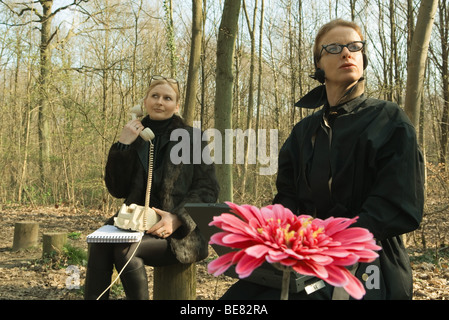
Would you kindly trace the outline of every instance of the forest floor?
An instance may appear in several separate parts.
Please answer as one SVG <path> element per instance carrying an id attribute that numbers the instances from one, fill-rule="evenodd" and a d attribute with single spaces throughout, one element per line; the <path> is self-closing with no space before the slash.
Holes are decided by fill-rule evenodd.
<path id="1" fill-rule="evenodd" d="M 86 236 L 102 225 L 107 216 L 98 211 L 81 209 L 75 210 L 64 207 L 49 207 L 27 208 L 16 206 L 3 206 L 0 211 L 0 300 L 83 300 L 83 289 L 85 274 L 85 262 L 73 262 L 76 251 L 87 252 Z M 414 277 L 414 300 L 449 300 L 449 248 L 445 238 L 448 233 L 447 212 L 443 212 L 438 215 L 433 215 L 430 220 L 425 217 L 423 224 L 425 231 L 421 228 L 413 234 L 408 235 L 408 248 L 411 259 Z M 197 300 L 217 300 L 236 280 L 226 276 L 215 277 L 209 274 L 206 269 L 208 262 L 215 258 L 215 251 L 211 250 L 209 258 L 197 264 Z M 42 258 L 42 233 L 66 231 L 69 235 L 68 243 L 73 255 L 67 254 L 61 259 Z M 39 223 L 39 244 L 35 248 L 12 251 L 15 223 L 21 221 L 34 221 Z M 112 288 L 111 299 L 124 299 L 125 295 L 119 282 Z M 147 267 L 150 294 L 152 298 L 152 267 Z M 422 248 L 423 239 L 425 239 L 426 249 Z M 80 289 L 70 288 L 79 284 Z M 76 267 L 66 268 L 72 264 Z"/>

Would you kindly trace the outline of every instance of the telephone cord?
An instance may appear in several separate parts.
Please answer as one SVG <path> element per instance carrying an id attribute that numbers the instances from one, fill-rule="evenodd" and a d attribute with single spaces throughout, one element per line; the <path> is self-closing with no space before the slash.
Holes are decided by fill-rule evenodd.
<path id="1" fill-rule="evenodd" d="M 152 182 L 153 161 L 154 148 L 154 144 L 150 141 L 149 142 L 150 146 L 149 147 L 149 166 L 148 170 L 147 189 L 145 201 L 144 225 L 146 228 L 147 224 L 147 213 L 149 206 L 150 201 L 150 197 Z"/>
<path id="2" fill-rule="evenodd" d="M 154 148 L 154 144 L 150 141 L 148 142 L 150 143 L 149 150 L 149 165 L 147 185 L 147 190 L 145 202 L 144 221 L 144 225 L 146 229 L 147 223 L 147 210 L 149 207 L 151 188 L 152 180 L 153 158 Z M 98 300 L 108 291 L 119 278 L 123 271 L 130 261 L 134 256 L 137 250 L 141 243 L 142 239 L 143 238 L 141 238 L 133 253 L 112 283 L 103 291 L 97 299 Z"/>
<path id="3" fill-rule="evenodd" d="M 113 285 L 119 278 L 122 273 L 131 260 L 134 256 L 142 241 L 142 237 L 141 237 L 138 243 L 131 256 L 123 267 L 120 271 L 117 276 L 105 290 L 98 296 L 96 300 L 99 300 Z"/>

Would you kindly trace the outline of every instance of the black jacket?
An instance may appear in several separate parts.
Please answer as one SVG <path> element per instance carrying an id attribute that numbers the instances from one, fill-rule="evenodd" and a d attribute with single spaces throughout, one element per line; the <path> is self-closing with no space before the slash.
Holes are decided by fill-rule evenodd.
<path id="1" fill-rule="evenodd" d="M 415 130 L 404 112 L 395 103 L 368 98 L 363 95 L 341 106 L 348 111 L 334 120 L 331 131 L 331 141 L 329 161 L 332 174 L 329 205 L 323 209 L 317 210 L 326 196 L 318 194 L 311 186 L 311 168 L 314 162 L 314 141 L 317 130 L 322 130 L 324 108 L 299 122 L 294 128 L 280 151 L 277 184 L 278 193 L 273 202 L 283 204 L 297 214 L 308 214 L 323 219 L 333 216 L 346 217 L 350 218 L 360 216 L 355 225 L 366 228 L 373 234 L 382 249 L 379 253 L 380 257 L 370 265 L 376 265 L 380 271 L 380 287 L 366 290 L 365 299 L 411 299 L 413 290 L 411 266 L 400 235 L 415 230 L 421 223 L 424 199 L 424 167 L 422 154 L 417 143 Z M 363 278 L 367 278 L 367 265 L 361 264 L 355 274 L 364 284 Z"/>
<path id="2" fill-rule="evenodd" d="M 155 130 L 155 166 L 153 172 L 153 179 L 150 205 L 177 215 L 183 225 L 168 238 L 173 252 L 181 263 L 192 263 L 206 258 L 208 254 L 208 245 L 184 207 L 185 203 L 213 203 L 217 201 L 219 186 L 216 179 L 214 165 L 208 165 L 203 163 L 195 164 L 193 160 L 193 130 L 198 130 L 183 124 L 182 119 L 175 115 L 163 132 L 157 132 L 156 128 L 152 128 L 152 123 L 147 116 L 141 121 L 144 126 Z M 105 174 L 105 183 L 111 195 L 117 198 L 124 198 L 127 205 L 133 203 L 144 206 L 147 183 L 149 144 L 139 137 L 130 147 L 117 143 L 113 144 L 109 152 Z M 170 133 L 176 129 L 185 129 L 189 134 L 190 162 L 175 164 L 170 160 L 170 151 L 177 145 L 179 141 L 170 141 Z M 112 224 L 112 217 L 107 223 Z"/>

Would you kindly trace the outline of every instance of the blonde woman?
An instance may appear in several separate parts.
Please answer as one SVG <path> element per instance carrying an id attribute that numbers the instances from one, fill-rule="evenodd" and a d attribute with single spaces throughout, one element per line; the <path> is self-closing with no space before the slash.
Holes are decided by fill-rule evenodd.
<path id="1" fill-rule="evenodd" d="M 106 167 L 105 183 L 111 195 L 117 198 L 124 198 L 124 204 L 133 204 L 144 205 L 147 186 L 149 144 L 138 135 L 144 128 L 149 127 L 154 133 L 154 159 L 150 206 L 161 216 L 161 220 L 146 232 L 136 253 L 124 270 L 120 277 L 127 299 L 140 300 L 149 300 L 148 283 L 144 265 L 161 266 L 177 263 L 192 263 L 206 258 L 208 254 L 207 244 L 194 223 L 184 208 L 184 203 L 216 202 L 219 190 L 213 165 L 190 163 L 174 164 L 170 156 L 170 151 L 178 141 L 170 141 L 170 133 L 176 129 L 184 129 L 191 135 L 190 143 L 193 143 L 191 127 L 186 126 L 177 114 L 180 107 L 179 85 L 176 80 L 159 76 L 153 76 L 143 103 L 148 115 L 141 120 L 130 120 L 124 127 L 117 142 L 111 146 Z M 95 299 L 110 285 L 113 265 L 119 271 L 126 263 L 134 250 L 136 244 L 119 243 L 113 244 L 91 244 L 85 286 L 85 299 Z M 107 299 L 109 292 L 105 293 L 101 299 Z M 113 224 L 112 217 L 106 224 Z"/>

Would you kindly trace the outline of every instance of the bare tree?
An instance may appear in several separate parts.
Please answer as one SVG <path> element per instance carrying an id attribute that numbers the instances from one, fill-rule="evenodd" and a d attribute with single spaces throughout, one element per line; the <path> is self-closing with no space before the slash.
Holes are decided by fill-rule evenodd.
<path id="1" fill-rule="evenodd" d="M 256 46 L 255 41 L 255 35 L 257 12 L 258 2 L 259 1 L 255 0 L 252 19 L 252 23 L 247 9 L 246 0 L 243 0 L 243 12 L 244 12 L 250 37 L 250 68 L 248 90 L 248 98 L 247 111 L 246 128 L 251 130 L 254 116 L 254 94 L 255 62 L 256 58 L 255 51 Z M 250 149 L 250 144 L 249 142 L 250 138 L 248 135 L 248 143 L 246 144 L 244 162 L 242 175 L 242 192 L 245 193 L 246 192 L 247 182 L 248 160 Z"/>
<path id="2" fill-rule="evenodd" d="M 184 28 L 171 29 L 186 6 L 178 1 L 119 0 L 93 1 L 68 0 L 73 7 L 62 15 L 57 1 L 31 0 L 0 0 L 0 122 L 0 169 L 3 178 L 0 182 L 0 200 L 36 204 L 48 204 L 55 200 L 77 205 L 100 206 L 104 211 L 117 206 L 116 200 L 106 196 L 103 180 L 104 164 L 109 148 L 128 119 L 128 108 L 139 102 L 148 85 L 148 76 L 154 74 L 171 75 L 176 73 L 187 81 L 182 93 L 185 97 L 184 117 L 191 122 L 189 113 L 198 116 L 200 103 L 203 128 L 215 127 L 221 130 L 221 148 L 225 147 L 226 129 L 275 128 L 279 130 L 279 145 L 283 142 L 294 124 L 310 111 L 295 109 L 292 103 L 317 84 L 307 76 L 314 69 L 311 57 L 312 36 L 324 20 L 336 18 L 363 20 L 369 45 L 370 65 L 366 72 L 367 90 L 371 96 L 400 102 L 401 87 L 405 89 L 406 60 L 417 59 L 416 40 L 422 24 L 414 26 L 420 2 L 415 0 L 399 1 L 379 0 L 326 1 L 320 7 L 301 0 L 285 0 L 274 2 L 245 0 L 249 22 L 241 12 L 243 0 L 228 0 L 223 11 L 224 1 L 192 0 L 192 18 L 186 19 Z M 439 7 L 429 49 L 431 56 L 427 61 L 421 98 L 408 89 L 409 99 L 421 106 L 419 135 L 423 134 L 428 159 L 447 163 L 448 118 L 447 49 L 448 0 L 439 0 Z M 269 201 L 275 187 L 275 176 L 256 176 L 259 162 L 244 173 L 243 166 L 234 162 L 233 150 L 221 150 L 217 171 L 223 191 L 220 199 L 258 204 Z M 194 38 L 196 27 L 201 31 L 200 75 L 187 74 L 195 69 Z M 39 140 L 39 110 L 48 125 L 47 131 L 40 127 L 49 144 L 50 162 L 45 162 L 46 151 Z M 419 81 L 422 66 L 408 71 L 410 81 Z M 51 21 L 52 27 L 42 43 L 43 23 Z M 40 177 L 39 158 L 41 150 L 46 175 Z M 202 6 L 201 27 L 197 26 L 194 14 Z M 45 19 L 43 5 L 52 4 L 49 19 Z M 43 43 L 52 55 L 45 59 Z M 252 105 L 247 113 L 250 86 Z M 176 36 L 176 47 L 166 47 Z M 248 188 L 241 188 L 244 178 Z M 71 38 L 66 36 L 71 29 Z"/>
<path id="3" fill-rule="evenodd" d="M 390 36 L 390 48 L 391 52 L 390 57 L 390 67 L 389 69 L 391 89 L 391 98 L 400 105 L 403 103 L 401 98 L 402 94 L 401 81 L 400 82 L 399 68 L 400 64 L 398 50 L 398 46 L 396 18 L 396 4 L 394 0 L 390 0 L 389 7 Z"/>
<path id="4" fill-rule="evenodd" d="M 225 0 L 223 10 L 222 18 L 219 29 L 217 47 L 216 80 L 215 107 L 215 126 L 225 138 L 225 129 L 232 129 L 232 121 L 233 83 L 234 77 L 232 69 L 235 49 L 235 41 L 237 36 L 238 22 L 241 4 L 241 0 Z M 231 154 L 226 154 L 225 145 L 222 144 L 223 163 L 216 166 L 217 168 L 217 177 L 221 184 L 221 189 L 219 197 L 219 201 L 232 201 L 233 197 L 232 165 L 226 162 L 225 158 Z"/>
<path id="5" fill-rule="evenodd" d="M 438 3 L 438 0 L 423 0 L 420 7 L 417 20 L 416 26 L 413 37 L 411 51 L 415 53 L 410 58 L 407 70 L 408 71 L 406 95 L 405 100 L 405 110 L 411 121 L 414 125 L 417 131 L 419 130 L 419 118 L 423 84 L 423 80 L 425 72 L 425 67 L 432 28 Z"/>
<path id="6" fill-rule="evenodd" d="M 441 48 L 441 58 L 434 59 L 436 65 L 440 73 L 441 77 L 443 101 L 443 107 L 440 124 L 440 139 L 439 156 L 438 154 L 439 163 L 446 164 L 447 160 L 446 155 L 448 150 L 449 134 L 449 46 L 448 42 L 449 32 L 449 9 L 448 7 L 449 3 L 445 0 L 439 0 L 439 20 L 436 26 L 437 26 Z"/>
<path id="7" fill-rule="evenodd" d="M 20 16 L 27 12 L 32 12 L 38 19 L 30 22 L 38 22 L 40 25 L 40 59 L 39 66 L 40 70 L 38 78 L 38 111 L 38 128 L 39 152 L 39 171 L 41 183 L 45 183 L 45 163 L 48 163 L 50 158 L 50 139 L 49 135 L 48 110 L 49 90 L 48 92 L 51 68 L 51 43 L 58 31 L 51 32 L 52 21 L 56 14 L 74 5 L 77 5 L 86 0 L 75 0 L 69 4 L 52 11 L 53 4 L 53 0 L 44 0 L 24 2 L 19 3 L 16 7 L 12 7 L 3 0 L 0 3 L 4 4 L 11 11 Z M 41 7 L 42 11 L 36 10 L 35 3 L 39 3 Z"/>
<path id="8" fill-rule="evenodd" d="M 257 93 L 256 116 L 256 122 L 255 126 L 256 138 L 256 151 L 259 145 L 259 137 L 258 132 L 259 132 L 261 112 L 262 100 L 262 87 L 263 65 L 264 62 L 262 58 L 263 42 L 264 20 L 264 16 L 265 2 L 266 1 L 262 0 L 261 4 L 261 8 L 259 30 L 259 44 L 258 67 L 258 82 Z M 259 184 L 259 178 L 258 180 L 259 175 L 256 174 L 255 181 L 253 185 L 253 189 L 256 200 L 258 196 Z M 256 170 L 257 168 L 257 162 L 256 164 Z M 258 154 L 258 152 L 255 153 Z"/>
<path id="9" fill-rule="evenodd" d="M 200 63 L 202 48 L 202 31 L 203 23 L 202 0 L 192 0 L 192 33 L 191 40 L 190 57 L 188 77 L 186 89 L 186 95 L 184 107 L 183 116 L 186 122 L 191 125 L 194 119 L 195 108 L 199 73 Z"/>
<path id="10" fill-rule="evenodd" d="M 175 78 L 177 74 L 177 62 L 176 51 L 174 31 L 173 8 L 172 0 L 164 0 L 164 6 L 167 24 L 166 26 L 167 32 L 167 47 L 169 52 L 170 58 L 170 76 Z"/>

